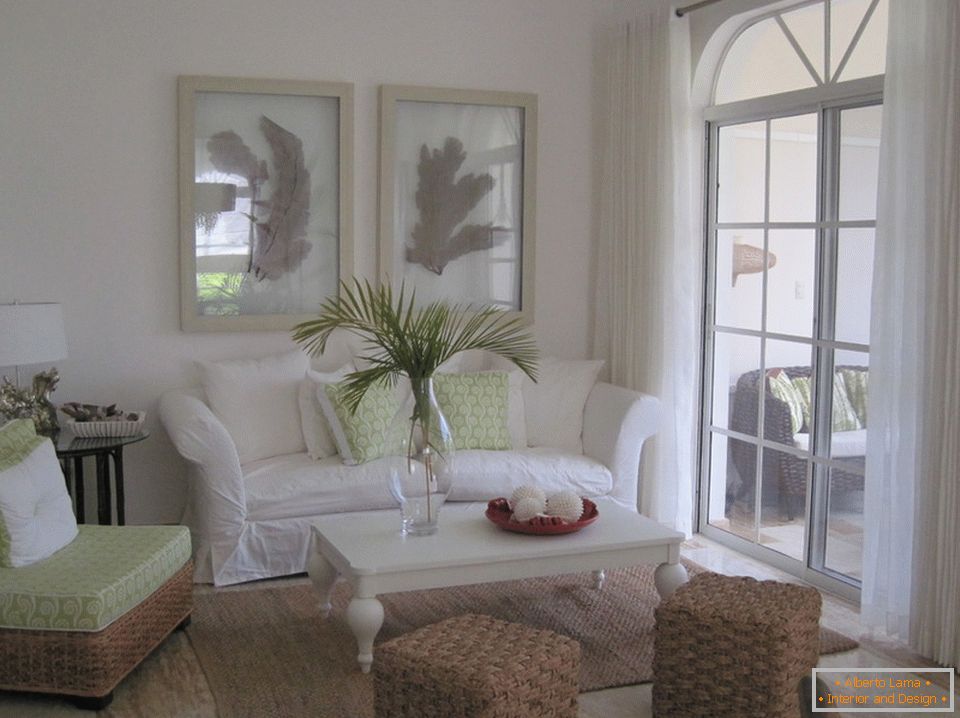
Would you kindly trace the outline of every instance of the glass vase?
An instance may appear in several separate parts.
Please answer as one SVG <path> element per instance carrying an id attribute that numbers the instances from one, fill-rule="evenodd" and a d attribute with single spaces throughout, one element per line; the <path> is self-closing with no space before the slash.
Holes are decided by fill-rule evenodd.
<path id="1" fill-rule="evenodd" d="M 407 535 L 420 536 L 436 533 L 440 510 L 447 498 L 453 482 L 454 466 L 454 443 L 449 424 L 435 397 L 432 377 L 409 379 L 410 389 L 409 394 L 394 417 L 388 434 L 389 476 L 391 490 L 401 509 L 402 532 Z"/>

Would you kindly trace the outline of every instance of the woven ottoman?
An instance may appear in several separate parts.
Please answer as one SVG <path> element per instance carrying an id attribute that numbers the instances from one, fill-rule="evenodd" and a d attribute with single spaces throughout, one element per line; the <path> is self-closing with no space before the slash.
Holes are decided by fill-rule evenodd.
<path id="1" fill-rule="evenodd" d="M 107 526 L 79 525 L 77 539 L 47 559 L 23 568 L 0 568 L 0 690 L 54 693 L 72 697 L 80 708 L 100 709 L 110 703 L 115 686 L 176 628 L 187 623 L 192 609 L 192 561 L 189 529 L 181 526 Z"/>
<path id="2" fill-rule="evenodd" d="M 577 718 L 580 648 L 576 641 L 546 630 L 539 630 L 481 615 L 467 614 L 419 629 L 378 646 L 374 663 L 375 715 L 381 718 Z"/>
<path id="3" fill-rule="evenodd" d="M 653 715 L 661 718 L 801 718 L 798 689 L 802 678 L 809 676 L 819 657 L 819 626 L 821 598 L 816 589 L 783 583 L 707 573 L 696 575 L 656 609 L 653 699 Z"/>

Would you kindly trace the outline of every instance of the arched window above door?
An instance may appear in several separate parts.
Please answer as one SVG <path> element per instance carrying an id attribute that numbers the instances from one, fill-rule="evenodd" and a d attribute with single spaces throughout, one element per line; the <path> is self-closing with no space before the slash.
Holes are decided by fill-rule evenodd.
<path id="1" fill-rule="evenodd" d="M 714 87 L 713 104 L 723 104 L 804 89 L 820 87 L 883 74 L 885 65 L 888 0 L 819 0 L 761 16 L 744 26 L 728 45 L 717 72 Z"/>

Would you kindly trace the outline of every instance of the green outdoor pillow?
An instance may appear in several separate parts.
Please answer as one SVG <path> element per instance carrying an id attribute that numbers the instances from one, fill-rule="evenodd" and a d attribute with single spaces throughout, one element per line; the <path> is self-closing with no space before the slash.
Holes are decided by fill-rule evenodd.
<path id="1" fill-rule="evenodd" d="M 793 434 L 799 433 L 805 422 L 805 413 L 809 415 L 809 393 L 804 403 L 804 397 L 797 387 L 795 383 L 791 381 L 787 373 L 782 370 L 771 370 L 767 375 L 771 392 L 773 396 L 786 404 L 790 414 L 791 430 Z"/>
<path id="2" fill-rule="evenodd" d="M 841 373 L 835 373 L 834 378 L 832 416 L 833 432 L 852 431 L 862 429 L 863 427 L 853 406 L 850 401 L 844 378 Z"/>
<path id="3" fill-rule="evenodd" d="M 359 464 L 383 457 L 386 450 L 387 435 L 399 406 L 396 394 L 393 388 L 374 385 L 367 390 L 355 413 L 351 413 L 344 403 L 343 398 L 344 382 L 336 384 L 319 385 L 317 389 L 317 396 L 324 414 L 328 422 L 343 463 L 351 465 Z"/>
<path id="4" fill-rule="evenodd" d="M 838 372 L 834 377 L 832 411 L 832 431 L 837 432 L 857 430 L 863 428 L 849 399 L 842 375 Z M 811 393 L 811 383 L 809 377 L 796 377 L 792 382 L 803 399 L 803 417 L 804 423 L 807 427 L 811 426 L 811 414 L 812 410 Z"/>
<path id="5" fill-rule="evenodd" d="M 843 369 L 839 371 L 843 378 L 848 398 L 855 412 L 860 423 L 863 427 L 867 426 L 868 372 L 857 369 Z"/>
<path id="6" fill-rule="evenodd" d="M 801 398 L 802 415 L 802 424 L 809 429 L 811 425 L 812 405 L 812 400 L 811 381 L 809 377 L 800 376 L 790 380 Z"/>
<path id="7" fill-rule="evenodd" d="M 490 371 L 458 374 L 435 374 L 433 381 L 435 394 L 441 410 L 449 422 L 456 449 L 479 449 L 504 450 L 512 448 L 508 425 L 509 393 L 509 376 L 507 372 Z"/>

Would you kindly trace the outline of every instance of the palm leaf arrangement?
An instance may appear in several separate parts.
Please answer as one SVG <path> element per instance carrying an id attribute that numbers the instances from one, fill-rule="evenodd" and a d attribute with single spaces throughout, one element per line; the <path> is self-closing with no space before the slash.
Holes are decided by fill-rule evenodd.
<path id="1" fill-rule="evenodd" d="M 508 359 L 535 381 L 538 352 L 534 339 L 520 319 L 490 305 L 479 308 L 437 301 L 419 308 L 415 307 L 415 292 L 408 292 L 403 285 L 396 294 L 386 282 L 375 288 L 368 282 L 354 279 L 352 285 L 342 281 L 340 296 L 328 299 L 322 304 L 319 317 L 294 326 L 293 339 L 312 354 L 322 353 L 332 332 L 341 328 L 360 337 L 366 343 L 360 360 L 369 366 L 347 375 L 343 401 L 351 411 L 355 411 L 367 390 L 375 384 L 393 385 L 402 374 L 408 377 L 416 394 L 419 385 L 432 376 L 439 366 L 459 352 L 470 350 L 484 350 Z"/>
<path id="2" fill-rule="evenodd" d="M 431 377 L 443 363 L 462 351 L 482 349 L 508 359 L 535 380 L 537 349 L 533 338 L 517 317 L 510 317 L 499 309 L 488 305 L 473 312 L 472 307 L 436 302 L 417 308 L 414 292 L 407 293 L 403 285 L 396 296 L 387 282 L 377 288 L 355 279 L 351 285 L 341 282 L 340 296 L 328 299 L 322 305 L 319 317 L 295 326 L 293 339 L 312 354 L 322 353 L 331 334 L 339 328 L 359 336 L 366 344 L 359 359 L 367 367 L 347 375 L 340 395 L 347 410 L 356 413 L 367 390 L 376 384 L 392 386 L 402 374 L 410 379 L 412 404 L 399 429 L 405 437 L 402 441 L 403 468 L 394 468 L 390 473 L 394 495 L 400 503 L 405 529 L 419 536 L 435 532 L 437 513 L 450 489 L 450 472 L 453 441 L 445 420 L 433 396 Z"/>

